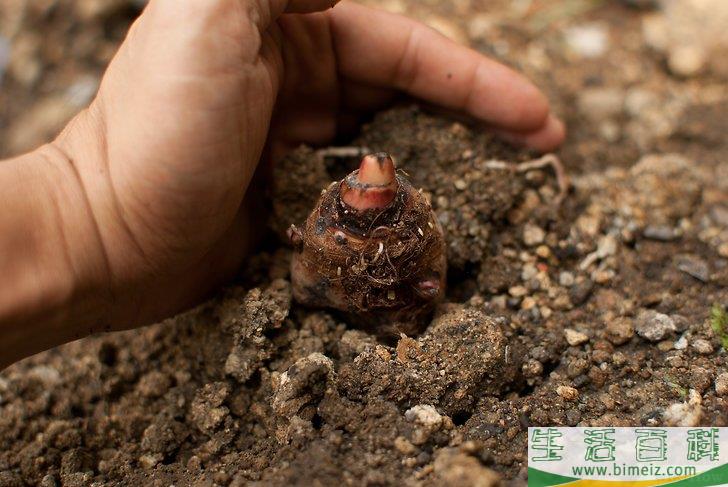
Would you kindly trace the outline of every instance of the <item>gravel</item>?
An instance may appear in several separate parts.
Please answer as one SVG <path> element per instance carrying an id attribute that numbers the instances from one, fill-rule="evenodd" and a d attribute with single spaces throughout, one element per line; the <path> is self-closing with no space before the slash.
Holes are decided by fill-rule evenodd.
<path id="1" fill-rule="evenodd" d="M 651 310 L 641 310 L 636 319 L 635 330 L 639 336 L 649 341 L 658 342 L 666 338 L 676 331 L 674 320 L 667 315 Z"/>

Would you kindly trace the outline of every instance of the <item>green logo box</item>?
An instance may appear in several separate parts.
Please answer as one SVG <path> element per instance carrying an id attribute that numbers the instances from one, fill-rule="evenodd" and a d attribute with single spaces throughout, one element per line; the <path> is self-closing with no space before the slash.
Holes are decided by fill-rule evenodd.
<path id="1" fill-rule="evenodd" d="M 677 428 L 625 427 L 528 427 L 528 487 L 562 486 L 567 487 L 644 487 L 655 486 L 688 487 L 728 486 L 728 428 L 711 427 Z"/>

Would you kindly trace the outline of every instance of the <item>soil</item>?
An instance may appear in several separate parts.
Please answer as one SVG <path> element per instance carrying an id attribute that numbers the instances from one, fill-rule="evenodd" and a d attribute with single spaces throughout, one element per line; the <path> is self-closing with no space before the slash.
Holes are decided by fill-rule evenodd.
<path id="1" fill-rule="evenodd" d="M 349 145 L 390 152 L 415 186 L 427 194 L 447 237 L 449 266 L 447 298 L 424 333 L 387 343 L 330 311 L 303 308 L 292 301 L 288 269 L 291 252 L 281 235 L 291 223 L 301 223 L 323 187 L 353 168 L 355 161 L 302 147 L 277 169 L 274 190 L 283 204 L 274 205 L 267 246 L 249 260 L 241 279 L 195 310 L 157 325 L 124 333 L 96 336 L 35 356 L 0 373 L 0 486 L 117 485 L 525 485 L 527 427 L 542 425 L 728 425 L 728 357 L 720 331 L 711 327 L 710 312 L 728 304 L 728 163 L 726 71 L 707 54 L 697 69 L 667 42 L 651 42 L 651 26 L 669 23 L 669 8 L 652 9 L 653 2 L 424 2 L 392 1 L 371 2 L 418 17 L 444 32 L 523 70 L 547 91 L 571 132 L 559 156 L 573 183 L 565 197 L 553 166 L 527 169 L 536 156 L 497 141 L 485 131 L 407 103 L 377 115 Z M 92 95 L 104 65 L 138 9 L 138 2 L 87 0 L 0 1 L 0 30 L 13 48 L 0 95 L 0 148 L 6 157 L 45 140 Z M 722 43 L 705 41 L 705 54 Z M 720 0 L 700 3 L 726 8 Z"/>

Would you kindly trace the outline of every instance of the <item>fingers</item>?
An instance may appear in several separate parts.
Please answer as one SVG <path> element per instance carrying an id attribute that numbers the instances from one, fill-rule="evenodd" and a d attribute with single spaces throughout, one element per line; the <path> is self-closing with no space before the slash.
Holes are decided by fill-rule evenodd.
<path id="1" fill-rule="evenodd" d="M 564 139 L 566 133 L 564 124 L 557 118 L 553 115 L 549 115 L 544 125 L 537 130 L 525 133 L 499 130 L 495 130 L 496 134 L 503 139 L 515 145 L 529 147 L 535 149 L 540 152 L 549 152 L 554 150 L 560 146 Z"/>
<path id="2" fill-rule="evenodd" d="M 447 108 L 461 111 L 505 131 L 528 135 L 528 140 L 547 146 L 556 140 L 559 133 L 549 115 L 550 109 L 546 99 L 535 86 L 518 73 L 470 49 L 459 45 L 420 23 L 400 16 L 346 2 L 339 5 L 331 12 L 333 36 L 337 51 L 337 59 L 341 75 L 357 82 L 401 90 L 411 95 Z M 535 138 L 539 130 L 547 131 Z"/>

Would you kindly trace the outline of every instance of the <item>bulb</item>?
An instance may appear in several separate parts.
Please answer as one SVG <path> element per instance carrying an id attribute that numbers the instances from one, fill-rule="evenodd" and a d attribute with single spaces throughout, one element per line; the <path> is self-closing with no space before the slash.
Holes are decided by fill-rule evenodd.
<path id="1" fill-rule="evenodd" d="M 446 249 L 442 230 L 427 199 L 402 176 L 396 173 L 394 161 L 388 154 L 379 153 L 363 157 L 360 168 L 324 191 L 316 206 L 302 227 L 290 226 L 289 237 L 294 248 L 291 270 L 294 297 L 299 303 L 310 306 L 332 308 L 346 313 L 351 322 L 373 328 L 381 335 L 416 332 L 425 324 L 435 305 L 444 295 L 446 271 Z"/>

